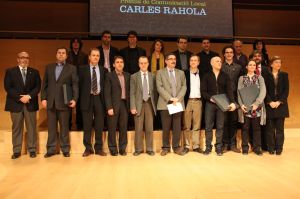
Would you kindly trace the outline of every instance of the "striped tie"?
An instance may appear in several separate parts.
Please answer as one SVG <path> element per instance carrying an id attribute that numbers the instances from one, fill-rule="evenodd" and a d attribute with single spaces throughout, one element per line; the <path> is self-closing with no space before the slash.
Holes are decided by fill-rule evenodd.
<path id="1" fill-rule="evenodd" d="M 96 67 L 93 67 L 92 82 L 92 92 L 93 94 L 97 94 L 98 89 L 97 86 L 98 88 L 97 83 L 97 78 L 96 71 Z"/>

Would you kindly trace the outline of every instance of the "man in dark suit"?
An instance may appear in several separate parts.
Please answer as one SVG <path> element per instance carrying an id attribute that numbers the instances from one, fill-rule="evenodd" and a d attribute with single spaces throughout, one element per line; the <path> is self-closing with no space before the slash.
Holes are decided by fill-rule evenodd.
<path id="1" fill-rule="evenodd" d="M 143 136 L 144 138 L 143 128 L 145 132 L 146 146 L 146 153 L 149 155 L 154 155 L 153 146 L 153 118 L 156 113 L 156 99 L 155 101 L 156 93 L 156 86 L 155 77 L 152 73 L 148 72 L 148 68 L 149 64 L 148 58 L 144 56 L 139 58 L 139 63 L 140 71 L 132 75 L 130 79 L 130 106 L 131 112 L 134 116 L 135 124 L 135 151 L 133 155 L 137 156 L 143 153 Z"/>
<path id="2" fill-rule="evenodd" d="M 68 53 L 67 59 L 66 62 L 75 66 L 76 66 L 77 70 L 77 74 L 78 72 L 79 66 L 88 64 L 88 57 L 86 53 L 82 51 L 83 44 L 80 38 L 74 38 L 70 40 L 70 50 Z M 76 126 L 77 130 L 82 130 L 83 124 L 83 120 L 81 111 L 79 106 L 80 104 L 79 98 L 78 101 L 76 104 Z M 69 129 L 71 129 L 72 125 L 72 110 L 70 110 L 69 125 Z"/>
<path id="3" fill-rule="evenodd" d="M 186 91 L 186 81 L 185 77 L 184 72 L 178 69 L 175 69 L 176 63 L 176 56 L 172 53 L 167 54 L 165 59 L 166 67 L 158 71 L 156 78 L 157 90 L 159 94 L 157 105 L 157 110 L 160 110 L 162 123 L 163 137 L 163 145 L 161 155 L 163 156 L 167 155 L 170 151 L 170 132 L 172 129 L 172 146 L 174 153 L 180 155 L 184 155 L 185 153 L 180 146 L 181 130 L 182 112 L 178 112 L 173 114 L 170 114 L 167 107 L 168 104 L 172 104 L 175 106 L 182 106 L 184 111 L 184 98 Z"/>
<path id="4" fill-rule="evenodd" d="M 100 56 L 99 48 L 92 48 L 89 53 L 89 65 L 85 65 L 80 67 L 79 72 L 79 84 L 80 92 L 79 96 L 80 102 L 80 106 L 83 116 L 83 123 L 84 137 L 83 141 L 85 148 L 83 155 L 83 157 L 89 156 L 89 155 L 94 153 L 101 156 L 106 156 L 106 154 L 103 150 L 103 144 L 102 135 L 104 123 L 104 113 L 105 115 L 104 106 L 104 81 L 105 75 L 103 66 L 99 66 L 98 64 Z M 95 130 L 95 140 L 94 151 L 92 145 L 92 131 L 93 125 Z"/>
<path id="5" fill-rule="evenodd" d="M 105 102 L 108 115 L 108 145 L 110 152 L 112 156 L 117 156 L 119 152 L 119 154 L 123 156 L 127 155 L 126 151 L 127 143 L 127 126 L 130 98 L 129 100 L 130 94 L 130 74 L 123 71 L 124 65 L 124 59 L 120 56 L 116 56 L 114 62 L 113 67 L 114 65 L 115 70 L 110 73 L 107 73 L 105 80 L 105 86 L 104 90 L 105 96 Z M 116 138 L 116 132 L 118 126 L 119 132 L 119 147 L 117 147 Z"/>
<path id="6" fill-rule="evenodd" d="M 119 55 L 119 50 L 111 45 L 111 39 L 112 35 L 110 31 L 105 30 L 105 31 L 102 32 L 101 37 L 101 45 L 96 48 L 98 48 L 100 52 L 100 56 L 99 65 L 102 66 L 110 72 L 112 71 L 110 70 L 114 70 L 113 64 L 114 58 L 115 56 Z"/>
<path id="7" fill-rule="evenodd" d="M 56 57 L 56 63 L 50 64 L 46 66 L 45 71 L 44 77 L 42 85 L 41 98 L 43 107 L 47 108 L 48 128 L 47 153 L 43 156 L 46 158 L 50 157 L 56 154 L 57 140 L 57 122 L 59 122 L 60 130 L 60 146 L 63 153 L 64 157 L 69 157 L 70 155 L 69 125 L 69 108 L 73 108 L 76 106 L 76 102 L 78 98 L 78 78 L 76 68 L 75 66 L 66 63 L 67 55 L 67 50 L 65 47 L 57 48 Z M 72 96 L 68 96 L 64 95 L 63 86 L 70 88 L 66 90 L 71 90 Z M 72 99 L 66 104 L 64 98 L 69 97 Z"/>
<path id="8" fill-rule="evenodd" d="M 36 113 L 39 108 L 38 103 L 38 94 L 40 90 L 41 86 L 41 81 L 39 73 L 36 69 L 29 67 L 29 54 L 26 52 L 20 52 L 17 59 L 18 65 L 7 70 L 5 75 L 4 82 L 4 86 L 7 93 L 6 100 L 5 111 L 9 111 L 11 116 L 12 122 L 12 132 L 13 154 L 11 158 L 14 159 L 20 157 L 21 153 L 23 134 L 24 118 L 27 131 L 27 147 L 31 158 L 36 157 L 36 142 L 37 138 L 36 121 Z"/>
<path id="9" fill-rule="evenodd" d="M 120 50 L 120 55 L 123 57 L 124 61 L 124 71 L 129 72 L 127 73 L 133 74 L 139 71 L 139 67 L 138 62 L 140 56 L 146 56 L 146 51 L 143 49 L 137 46 L 137 42 L 138 40 L 137 35 L 138 37 L 137 32 L 133 31 L 129 31 L 127 34 L 128 46 Z"/>
<path id="10" fill-rule="evenodd" d="M 179 36 L 177 40 L 177 45 L 178 49 L 172 53 L 175 54 L 176 58 L 176 68 L 181 70 L 185 71 L 189 69 L 189 61 L 192 54 L 193 53 L 187 50 L 188 41 L 188 37 L 184 36 Z"/>

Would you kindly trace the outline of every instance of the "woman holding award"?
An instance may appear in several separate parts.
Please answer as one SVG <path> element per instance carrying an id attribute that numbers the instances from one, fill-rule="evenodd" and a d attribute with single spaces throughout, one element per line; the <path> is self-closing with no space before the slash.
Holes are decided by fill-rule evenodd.
<path id="1" fill-rule="evenodd" d="M 238 101 L 240 106 L 243 113 L 240 112 L 239 117 L 240 122 L 243 123 L 242 130 L 242 153 L 247 156 L 249 149 L 248 141 L 249 143 L 249 130 L 251 125 L 253 132 L 253 150 L 256 155 L 262 155 L 261 146 L 261 133 L 260 124 L 264 124 L 266 120 L 265 113 L 264 103 L 264 99 L 266 94 L 266 89 L 263 77 L 255 74 L 256 66 L 256 61 L 250 60 L 246 66 L 247 70 L 247 74 L 239 78 L 238 85 Z M 249 100 L 249 96 L 255 96 L 248 106 L 246 104 L 246 100 Z M 250 88 L 245 91 L 247 87 Z M 254 95 L 251 93 L 256 93 Z"/>

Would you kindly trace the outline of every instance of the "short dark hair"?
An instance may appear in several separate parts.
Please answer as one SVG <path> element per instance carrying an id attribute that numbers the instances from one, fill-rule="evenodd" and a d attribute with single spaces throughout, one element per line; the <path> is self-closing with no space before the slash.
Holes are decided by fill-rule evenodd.
<path id="1" fill-rule="evenodd" d="M 251 54 L 249 55 L 249 59 L 253 59 L 254 55 L 256 54 L 260 54 L 262 57 L 262 53 L 257 50 L 253 50 Z"/>
<path id="2" fill-rule="evenodd" d="M 100 55 L 100 50 L 99 49 L 94 47 L 95 48 L 90 48 L 88 56 L 89 55 L 91 55 L 91 52 L 94 51 L 98 51 Z"/>
<path id="3" fill-rule="evenodd" d="M 208 40 L 210 43 L 210 38 L 206 37 L 201 39 L 201 44 L 204 40 Z"/>
<path id="4" fill-rule="evenodd" d="M 128 39 L 130 35 L 134 35 L 136 38 L 138 36 L 137 32 L 133 30 L 132 30 L 128 32 L 127 35 L 127 39 Z"/>
<path id="5" fill-rule="evenodd" d="M 228 45 L 226 46 L 222 49 L 222 53 L 224 57 L 226 49 L 232 49 L 234 54 L 235 51 L 232 45 Z"/>
<path id="6" fill-rule="evenodd" d="M 180 35 L 177 39 L 177 43 L 179 43 L 180 39 L 184 39 L 188 41 L 188 36 L 182 35 Z"/>
<path id="7" fill-rule="evenodd" d="M 68 53 L 68 49 L 67 48 L 63 46 L 64 47 L 58 47 L 56 50 L 56 54 L 58 51 L 59 50 L 63 49 L 67 52 L 65 53 Z"/>
<path id="8" fill-rule="evenodd" d="M 101 34 L 101 38 L 106 34 L 112 35 L 111 31 L 108 30 L 104 30 Z"/>
<path id="9" fill-rule="evenodd" d="M 121 56 L 118 55 L 114 57 L 114 64 L 117 59 L 122 59 L 124 62 L 124 58 Z"/>

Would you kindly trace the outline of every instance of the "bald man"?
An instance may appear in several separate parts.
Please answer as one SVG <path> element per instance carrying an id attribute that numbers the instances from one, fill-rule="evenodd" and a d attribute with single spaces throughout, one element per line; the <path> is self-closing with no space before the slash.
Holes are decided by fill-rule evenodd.
<path id="1" fill-rule="evenodd" d="M 39 108 L 38 101 L 38 94 L 40 91 L 41 85 L 41 81 L 39 73 L 35 68 L 29 67 L 29 54 L 26 52 L 20 52 L 17 56 L 17 61 L 18 65 L 8 69 L 5 74 L 4 82 L 4 86 L 7 93 L 6 100 L 5 111 L 9 111 L 11 116 L 12 124 L 12 132 L 13 154 L 11 158 L 15 159 L 19 158 L 21 154 L 22 144 L 24 125 L 24 118 L 27 132 L 27 148 L 29 152 L 31 158 L 36 157 L 36 142 L 37 138 L 36 121 L 36 113 Z"/>
<path id="2" fill-rule="evenodd" d="M 223 155 L 222 146 L 222 140 L 224 124 L 224 119 L 225 113 L 217 106 L 215 102 L 212 98 L 213 95 L 222 94 L 226 94 L 228 98 L 230 103 L 229 107 L 229 111 L 234 111 L 236 108 L 234 101 L 234 97 L 231 85 L 231 81 L 229 77 L 226 73 L 221 70 L 222 64 L 220 56 L 216 56 L 211 59 L 212 71 L 209 71 L 204 77 L 201 86 L 201 94 L 202 98 L 206 101 L 205 108 L 205 126 L 206 148 L 203 154 L 207 155 L 211 153 L 212 149 L 212 143 L 211 145 L 213 134 L 212 130 L 213 130 L 214 123 L 216 120 L 216 140 L 215 149 L 218 156 Z"/>

